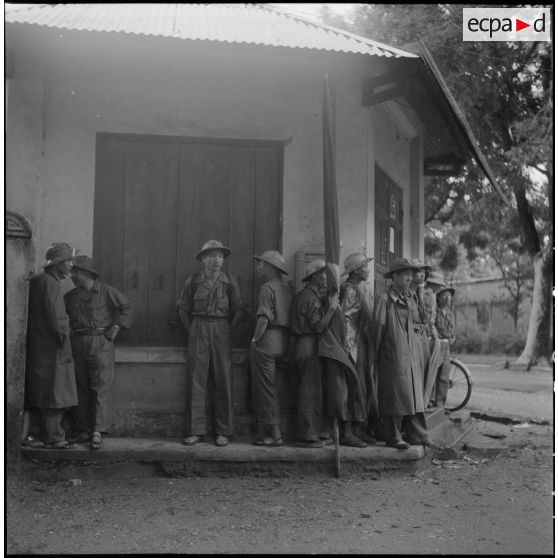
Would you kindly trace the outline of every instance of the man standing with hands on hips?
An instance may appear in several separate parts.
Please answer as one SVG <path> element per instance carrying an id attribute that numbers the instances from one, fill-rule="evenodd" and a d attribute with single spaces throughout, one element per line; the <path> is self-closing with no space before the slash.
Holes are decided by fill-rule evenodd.
<path id="1" fill-rule="evenodd" d="M 103 446 L 102 433 L 108 432 L 108 417 L 114 380 L 115 358 L 114 340 L 122 328 L 129 329 L 133 321 L 133 311 L 131 303 L 120 291 L 100 280 L 100 274 L 95 270 L 92 260 L 86 255 L 75 256 L 71 276 L 76 287 L 65 295 L 64 300 L 69 317 L 72 334 L 71 339 L 79 401 L 74 416 L 76 434 L 74 440 L 78 442 L 90 442 L 90 449 L 99 450 Z"/>

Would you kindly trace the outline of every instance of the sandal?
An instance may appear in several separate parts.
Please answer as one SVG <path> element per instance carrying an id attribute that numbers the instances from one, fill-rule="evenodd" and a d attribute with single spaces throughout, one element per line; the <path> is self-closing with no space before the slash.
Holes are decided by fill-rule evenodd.
<path id="1" fill-rule="evenodd" d="M 262 446 L 271 447 L 280 446 L 284 444 L 282 437 L 276 438 L 268 437 L 264 437 L 266 438 L 256 438 L 252 443 L 253 445 L 258 446 Z"/>
<path id="2" fill-rule="evenodd" d="M 100 434 L 98 433 L 94 433 L 91 437 L 90 449 L 96 451 L 94 450 L 99 450 L 101 449 L 103 445 L 103 441 Z"/>
<path id="3" fill-rule="evenodd" d="M 68 437 L 68 442 L 73 443 L 85 443 L 89 442 L 91 438 L 89 432 L 85 431 L 82 431 L 77 434 L 73 434 Z"/>
<path id="4" fill-rule="evenodd" d="M 183 439 L 183 444 L 187 446 L 192 446 L 197 443 L 201 441 L 202 437 L 203 436 L 192 435 L 187 437 Z"/>
<path id="5" fill-rule="evenodd" d="M 295 447 L 314 448 L 321 448 L 325 445 L 323 440 L 316 441 L 308 440 L 297 440 L 294 444 Z"/>
<path id="6" fill-rule="evenodd" d="M 41 448 L 45 445 L 42 441 L 37 439 L 32 436 L 28 436 L 28 437 L 21 441 L 21 446 L 27 448 Z"/>
<path id="7" fill-rule="evenodd" d="M 215 445 L 219 447 L 223 447 L 229 444 L 229 442 L 228 438 L 222 435 L 218 435 L 216 436 Z"/>
<path id="8" fill-rule="evenodd" d="M 44 449 L 55 449 L 60 450 L 73 449 L 77 447 L 77 444 L 71 442 L 67 440 L 62 440 L 57 442 L 46 444 L 45 444 L 41 447 Z"/>
<path id="9" fill-rule="evenodd" d="M 341 438 L 339 442 L 341 444 L 340 445 L 352 447 L 363 448 L 367 446 L 366 442 L 355 436 L 348 436 Z"/>

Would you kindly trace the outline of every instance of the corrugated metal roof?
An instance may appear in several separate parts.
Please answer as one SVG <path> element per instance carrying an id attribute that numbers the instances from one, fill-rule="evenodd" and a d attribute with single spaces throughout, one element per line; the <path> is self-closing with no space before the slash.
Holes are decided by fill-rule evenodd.
<path id="1" fill-rule="evenodd" d="M 72 30 L 114 32 L 169 37 L 180 39 L 215 41 L 229 43 L 247 43 L 279 47 L 301 48 L 394 58 L 407 57 L 416 59 L 416 55 L 368 39 L 337 28 L 321 24 L 287 13 L 279 8 L 263 4 L 42 4 L 19 9 L 5 9 L 5 23 L 27 24 Z"/>

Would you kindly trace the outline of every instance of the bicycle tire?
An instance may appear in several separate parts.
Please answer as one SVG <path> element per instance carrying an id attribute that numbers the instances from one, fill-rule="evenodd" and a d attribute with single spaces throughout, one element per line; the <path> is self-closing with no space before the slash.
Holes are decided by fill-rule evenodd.
<path id="1" fill-rule="evenodd" d="M 470 373 L 466 366 L 460 361 L 454 358 L 450 358 L 450 369 L 449 378 L 448 399 L 445 406 L 446 411 L 454 412 L 461 409 L 466 406 L 471 396 L 473 384 L 473 381 Z"/>

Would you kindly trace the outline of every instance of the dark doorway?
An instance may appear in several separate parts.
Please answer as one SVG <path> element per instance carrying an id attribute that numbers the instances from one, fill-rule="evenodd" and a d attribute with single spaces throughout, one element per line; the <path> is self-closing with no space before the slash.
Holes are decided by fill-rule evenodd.
<path id="1" fill-rule="evenodd" d="M 403 214 L 402 191 L 395 183 L 377 164 L 375 170 L 375 255 L 374 268 L 375 272 L 374 293 L 375 299 L 386 291 L 387 280 L 382 276 L 389 268 L 394 259 L 402 256 L 402 240 Z"/>

